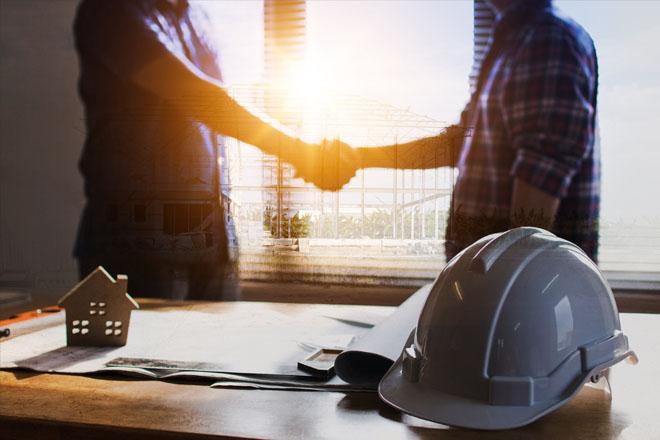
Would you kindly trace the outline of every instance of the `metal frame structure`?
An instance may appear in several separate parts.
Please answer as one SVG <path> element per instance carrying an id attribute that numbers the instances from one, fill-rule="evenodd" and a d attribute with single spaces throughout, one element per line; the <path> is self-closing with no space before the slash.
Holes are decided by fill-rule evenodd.
<path id="1" fill-rule="evenodd" d="M 232 207 L 242 245 L 257 245 L 264 234 L 255 223 L 270 209 L 276 208 L 278 222 L 288 220 L 289 226 L 271 228 L 272 235 L 265 234 L 266 238 L 291 238 L 291 213 L 306 214 L 312 223 L 308 237 L 330 239 L 363 238 L 392 239 L 441 239 L 444 229 L 444 219 L 454 178 L 454 169 L 410 170 L 363 170 L 342 190 L 336 193 L 323 193 L 293 176 L 294 171 L 291 167 L 274 168 L 272 158 L 233 140 L 228 140 L 226 170 L 231 176 Z M 306 97 L 290 97 L 285 90 L 273 89 L 261 84 L 235 86 L 231 88 L 231 95 L 244 105 L 259 109 L 272 108 L 277 103 L 283 104 L 273 112 L 293 124 L 293 128 L 301 136 L 318 140 L 338 136 L 349 144 L 362 146 L 394 144 L 439 134 L 448 124 L 374 100 L 348 95 L 332 94 L 328 102 L 314 102 L 314 109 L 310 109 Z M 366 230 L 367 217 L 377 211 L 389 214 L 389 224 L 375 234 Z M 340 223 L 349 219 L 355 224 L 353 230 L 340 230 Z M 277 194 L 278 204 L 273 207 L 271 193 Z M 260 173 L 262 182 L 254 180 Z M 274 170 L 281 174 L 274 177 Z"/>

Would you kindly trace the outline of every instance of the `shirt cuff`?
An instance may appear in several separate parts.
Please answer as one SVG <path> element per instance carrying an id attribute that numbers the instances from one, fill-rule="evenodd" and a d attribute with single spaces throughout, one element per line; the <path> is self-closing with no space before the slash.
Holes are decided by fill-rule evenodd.
<path id="1" fill-rule="evenodd" d="M 553 196 L 558 198 L 562 198 L 566 195 L 567 191 L 576 172 L 575 168 L 567 165 L 555 159 L 527 149 L 518 149 L 511 171 L 511 176 L 518 178 L 540 190 Z"/>

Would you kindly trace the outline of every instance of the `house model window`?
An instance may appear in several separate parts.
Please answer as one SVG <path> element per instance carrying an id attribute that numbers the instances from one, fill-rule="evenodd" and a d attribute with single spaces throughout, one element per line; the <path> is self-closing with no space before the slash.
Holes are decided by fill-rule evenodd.
<path id="1" fill-rule="evenodd" d="M 121 346 L 126 345 L 131 313 L 132 309 L 139 309 L 138 305 L 127 292 L 127 285 L 128 281 L 126 275 L 118 275 L 116 280 L 101 267 L 98 267 L 72 289 L 59 301 L 59 305 L 66 310 L 67 346 Z"/>
<path id="2" fill-rule="evenodd" d="M 92 315 L 97 315 L 101 316 L 105 315 L 106 311 L 105 309 L 106 307 L 106 302 L 91 302 L 89 303 L 90 307 L 89 314 Z"/>

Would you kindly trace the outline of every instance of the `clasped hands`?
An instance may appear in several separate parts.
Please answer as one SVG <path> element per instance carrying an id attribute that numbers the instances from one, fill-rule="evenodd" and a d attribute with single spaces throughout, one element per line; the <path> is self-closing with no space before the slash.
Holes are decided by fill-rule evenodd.
<path id="1" fill-rule="evenodd" d="M 416 140 L 405 143 L 371 148 L 367 147 L 355 148 L 338 140 L 329 141 L 325 140 L 318 144 L 307 144 L 300 141 L 287 160 L 296 167 L 297 176 L 325 191 L 337 191 L 350 181 L 358 169 L 369 167 L 385 168 L 422 169 L 436 168 L 444 166 L 456 166 L 460 149 L 467 132 L 466 127 L 454 125 L 447 128 L 436 136 Z"/>
<path id="2" fill-rule="evenodd" d="M 338 140 L 325 140 L 317 144 L 304 144 L 296 149 L 297 153 L 290 161 L 296 169 L 296 176 L 302 178 L 306 181 L 313 184 L 323 191 L 338 191 L 353 178 L 360 167 L 360 156 L 358 150 L 345 143 Z"/>

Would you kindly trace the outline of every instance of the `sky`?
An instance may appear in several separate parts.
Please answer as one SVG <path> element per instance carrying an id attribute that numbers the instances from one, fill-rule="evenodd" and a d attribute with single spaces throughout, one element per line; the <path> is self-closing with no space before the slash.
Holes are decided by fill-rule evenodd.
<path id="1" fill-rule="evenodd" d="M 396 1 L 392 0 L 310 0 L 307 9 L 308 30 L 307 55 L 313 80 L 331 89 L 381 101 L 447 123 L 454 122 L 468 97 L 468 75 L 471 66 L 472 30 L 472 2 L 467 0 Z M 655 196 L 660 186 L 660 151 L 655 130 L 660 112 L 660 1 L 600 0 L 557 0 L 555 4 L 587 29 L 594 39 L 599 57 L 600 75 L 599 98 L 599 118 L 603 164 L 603 221 L 617 223 L 660 223 L 660 206 Z M 216 24 L 217 38 L 221 47 L 226 80 L 229 84 L 259 81 L 263 67 L 262 52 L 262 6 L 259 0 L 224 1 L 203 0 Z"/>

